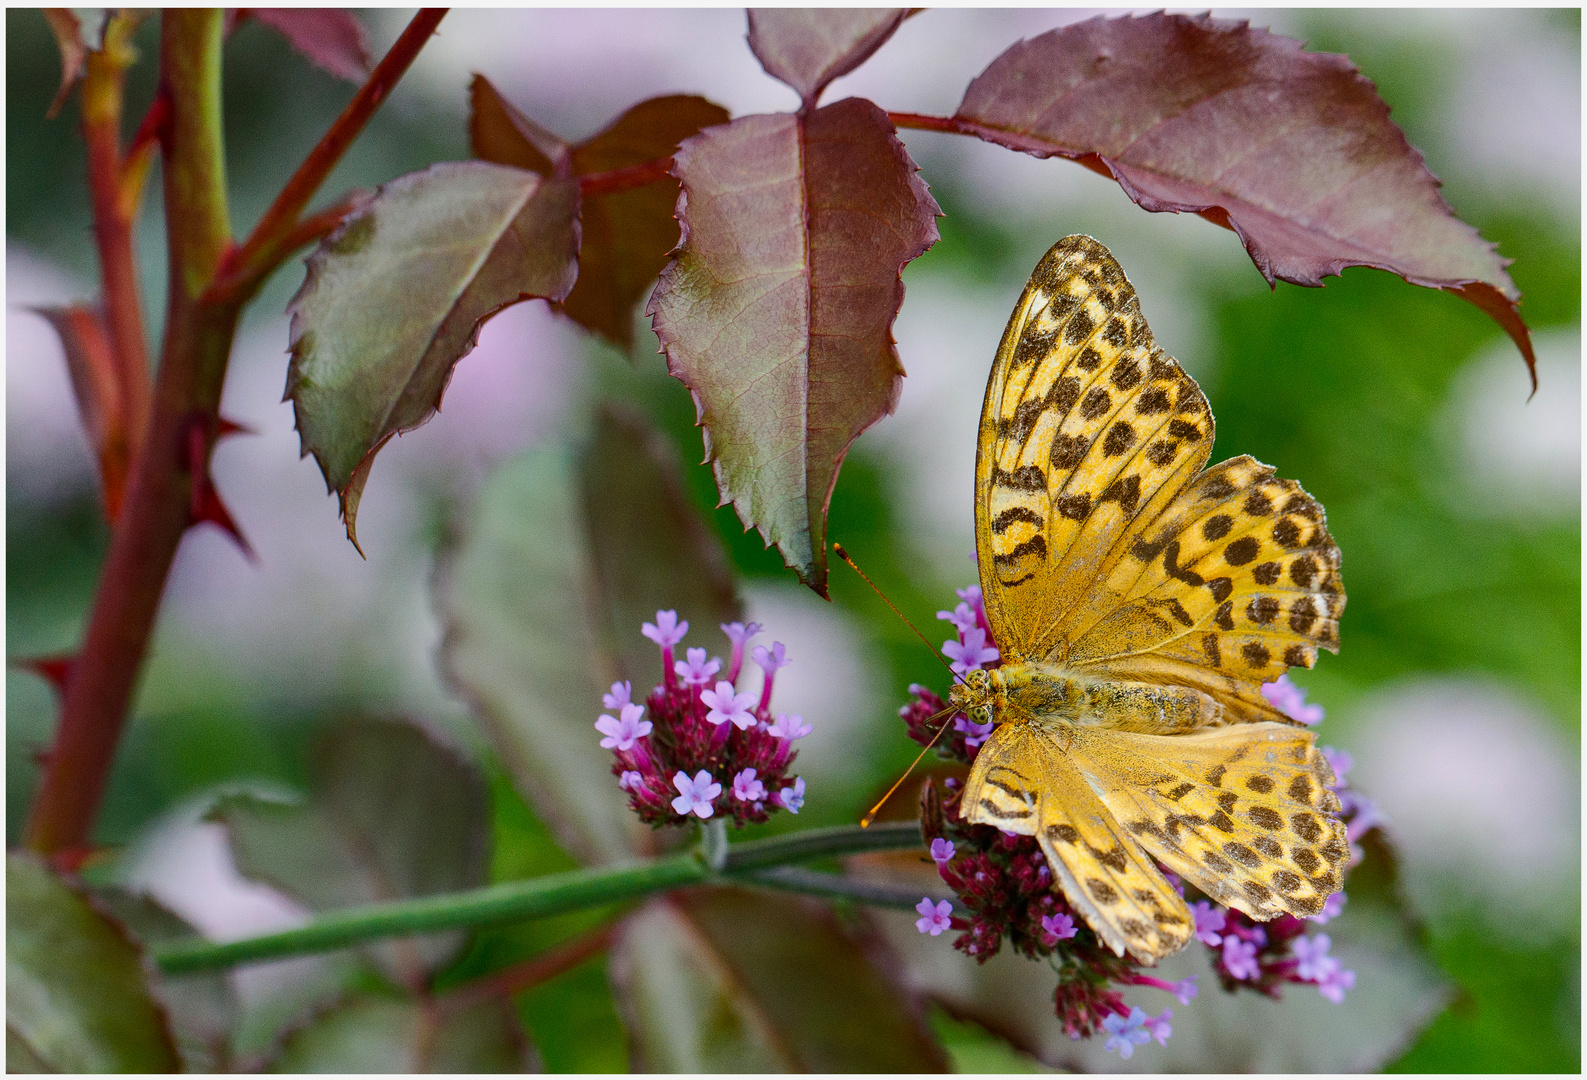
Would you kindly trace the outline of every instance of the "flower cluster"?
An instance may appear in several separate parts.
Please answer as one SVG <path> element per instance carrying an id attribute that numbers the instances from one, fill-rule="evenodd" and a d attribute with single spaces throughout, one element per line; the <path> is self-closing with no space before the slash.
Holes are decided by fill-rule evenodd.
<path id="1" fill-rule="evenodd" d="M 642 704 L 633 702 L 630 682 L 614 683 L 602 700 L 607 712 L 595 722 L 603 746 L 614 753 L 613 773 L 637 815 L 653 826 L 684 823 L 691 817 L 707 819 L 721 811 L 740 825 L 767 821 L 774 808 L 798 813 L 805 798 L 805 780 L 786 776 L 796 754 L 793 743 L 813 730 L 799 715 L 770 713 L 775 673 L 790 662 L 783 643 L 754 647 L 749 655 L 764 674 L 759 694 L 737 690 L 749 641 L 763 629 L 757 624 L 723 624 L 731 649 L 727 672 L 722 674 L 722 660 L 702 648 L 688 648 L 683 659 L 676 658 L 676 649 L 688 631 L 688 621 L 679 621 L 675 611 L 658 611 L 655 623 L 644 622 L 641 632 L 661 648 L 663 678 Z"/>
<path id="2" fill-rule="evenodd" d="M 1150 976 L 1132 958 L 1115 956 L 1053 886 L 1051 871 L 1034 838 L 965 822 L 959 811 L 963 783 L 951 777 L 941 782 L 928 780 L 921 794 L 922 828 L 940 876 L 957 895 L 963 914 L 954 917 L 948 902 L 921 901 L 917 929 L 933 936 L 958 930 L 953 946 L 984 963 L 1006 943 L 1024 956 L 1046 959 L 1059 975 L 1054 997 L 1057 1015 L 1071 1039 L 1106 1032 L 1108 1048 L 1126 1058 L 1154 1037 L 1163 1044 L 1171 1034 L 1171 1008 L 1155 1018 L 1123 1001 L 1119 988 L 1132 985 L 1159 988 L 1187 1005 L 1198 992 L 1194 976 L 1176 983 Z M 1277 998 L 1284 983 L 1311 983 L 1333 1002 L 1341 1002 L 1356 978 L 1330 954 L 1327 934 L 1306 935 L 1305 921 L 1285 915 L 1263 924 L 1193 893 L 1196 937 L 1209 951 L 1224 990 L 1252 989 Z M 911 685 L 912 700 L 899 711 L 911 738 L 925 746 L 935 738 L 939 757 L 969 766 L 991 733 L 991 725 L 978 725 L 962 712 L 942 720 L 947 701 L 929 688 Z M 938 616 L 954 625 L 958 637 L 943 646 L 956 675 L 1002 662 L 985 615 L 980 588 L 959 589 L 960 604 Z M 1323 748 L 1334 770 L 1355 864 L 1362 856 L 1354 841 L 1382 820 L 1374 805 L 1343 782 L 1352 762 L 1347 754 Z M 1323 707 L 1305 702 L 1305 692 L 1284 677 L 1262 689 L 1269 703 L 1308 726 L 1323 719 Z M 1311 921 L 1323 923 L 1338 915 L 1346 898 L 1337 892 Z M 1165 868 L 1160 868 L 1182 896 L 1187 886 Z"/>

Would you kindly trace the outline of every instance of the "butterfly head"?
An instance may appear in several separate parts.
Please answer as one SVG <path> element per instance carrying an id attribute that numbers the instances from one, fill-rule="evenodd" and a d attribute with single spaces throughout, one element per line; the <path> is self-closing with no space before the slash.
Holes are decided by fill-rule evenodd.
<path id="1" fill-rule="evenodd" d="M 980 724 L 990 723 L 992 719 L 992 707 L 993 685 L 989 672 L 983 669 L 973 669 L 966 674 L 962 682 L 955 683 L 950 690 L 949 698 L 950 704 L 967 713 L 973 722 Z"/>

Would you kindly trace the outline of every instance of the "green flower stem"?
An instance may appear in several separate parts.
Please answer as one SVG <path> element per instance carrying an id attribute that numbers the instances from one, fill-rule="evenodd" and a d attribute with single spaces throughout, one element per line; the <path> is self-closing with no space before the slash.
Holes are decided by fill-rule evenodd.
<path id="1" fill-rule="evenodd" d="M 734 875 L 734 880 L 762 887 L 833 899 L 846 899 L 869 906 L 913 912 L 926 894 L 919 889 L 857 880 L 842 875 L 810 870 L 802 867 L 782 866 Z M 950 895 L 938 890 L 929 897 L 933 901 L 946 899 L 955 906 L 955 914 L 964 914 L 962 906 Z"/>
<path id="2" fill-rule="evenodd" d="M 327 951 L 381 937 L 402 936 L 541 917 L 633 899 L 657 891 L 705 882 L 712 874 L 693 851 L 640 864 L 574 871 L 468 891 L 344 909 L 321 915 L 305 926 L 269 935 L 225 943 L 187 942 L 153 950 L 156 962 L 168 974 L 179 974 L 274 958 Z"/>
<path id="3" fill-rule="evenodd" d="M 845 826 L 794 833 L 767 839 L 730 845 L 724 869 L 729 873 L 788 864 L 825 856 L 854 854 L 874 850 L 897 850 L 923 846 L 923 842 L 918 822 L 878 824 L 866 829 L 855 826 Z"/>
<path id="4" fill-rule="evenodd" d="M 693 851 L 635 864 L 578 870 L 468 891 L 344 909 L 319 916 L 306 926 L 265 936 L 226 943 L 191 941 L 153 948 L 154 959 L 165 973 L 174 975 L 284 957 L 328 951 L 383 937 L 406 936 L 502 922 L 526 920 L 636 899 L 660 891 L 706 882 L 741 880 L 747 884 L 895 905 L 899 897 L 866 883 L 849 882 L 837 875 L 820 875 L 816 878 L 765 876 L 768 869 L 808 859 L 877 850 L 919 848 L 921 841 L 918 825 L 910 823 L 872 828 L 844 827 L 818 830 L 727 846 L 724 874 L 714 874 L 700 852 Z"/>

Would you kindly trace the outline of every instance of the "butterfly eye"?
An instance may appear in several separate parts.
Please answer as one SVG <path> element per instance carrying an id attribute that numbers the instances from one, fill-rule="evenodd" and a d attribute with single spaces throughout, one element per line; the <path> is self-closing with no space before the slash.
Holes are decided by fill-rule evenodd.
<path id="1" fill-rule="evenodd" d="M 990 705 L 982 705 L 972 709 L 972 715 L 974 722 L 980 725 L 985 725 L 992 722 L 992 709 Z"/>

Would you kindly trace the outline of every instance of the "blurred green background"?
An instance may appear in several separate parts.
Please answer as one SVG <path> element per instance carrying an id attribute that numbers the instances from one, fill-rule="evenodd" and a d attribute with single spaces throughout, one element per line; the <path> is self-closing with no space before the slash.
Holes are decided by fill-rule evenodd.
<path id="1" fill-rule="evenodd" d="M 1088 232 L 1107 242 L 1136 282 L 1159 342 L 1203 382 L 1219 424 L 1215 459 L 1248 452 L 1300 481 L 1327 507 L 1350 598 L 1341 653 L 1295 679 L 1330 710 L 1320 738 L 1357 755 L 1356 780 L 1385 806 L 1404 854 L 1406 885 L 1458 997 L 1391 1067 L 1399 1071 L 1577 1071 L 1580 1059 L 1580 479 L 1579 12 L 1281 12 L 1253 21 L 1349 56 L 1374 80 L 1459 214 L 1509 257 L 1542 358 L 1540 391 L 1528 405 L 1523 363 L 1495 325 L 1472 306 L 1376 271 L 1352 269 L 1320 290 L 1265 286 L 1231 234 L 1199 220 L 1145 214 L 1088 171 L 925 132 L 906 138 L 945 213 L 940 244 L 908 269 L 899 347 L 909 372 L 900 412 L 858 442 L 836 485 L 830 530 L 923 629 L 971 578 L 968 482 L 975 409 L 1005 316 L 1039 254 L 1065 233 Z M 547 316 L 510 313 L 461 366 L 441 417 L 382 453 L 359 526 L 372 560 L 351 555 L 313 464 L 297 461 L 289 407 L 273 404 L 285 374 L 283 305 L 302 279 L 295 262 L 273 279 L 241 334 L 227 403 L 264 434 L 230 442 L 217 467 L 219 486 L 264 558 L 256 570 L 209 533 L 187 541 L 104 811 L 99 839 L 132 852 L 189 800 L 228 780 L 302 784 L 306 739 L 335 716 L 370 710 L 423 716 L 484 747 L 432 670 L 437 630 L 427 591 L 435 548 L 465 520 L 475 484 L 512 451 L 559 434 L 559 416 L 596 394 L 633 401 L 674 439 L 694 493 L 742 574 L 752 613 L 832 686 L 805 690 L 808 711 L 841 699 L 852 715 L 832 728 L 843 759 L 796 824 L 846 823 L 913 754 L 892 719 L 910 681 L 938 682 L 936 662 L 850 573 L 834 569 L 831 608 L 812 598 L 716 498 L 687 391 L 667 377 L 647 329 L 631 358 L 582 340 Z M 40 322 L 17 305 L 91 293 L 95 276 L 75 106 L 44 120 L 60 71 L 54 46 L 37 11 L 7 11 L 8 328 L 7 655 L 15 659 L 70 649 L 86 614 L 107 536 L 56 350 Z M 746 59 L 738 12 L 675 13 L 671 36 L 609 35 L 601 13 L 458 13 L 333 176 L 327 194 L 466 155 L 466 74 L 480 69 L 527 111 L 569 136 L 582 137 L 631 100 L 677 90 L 705 92 L 739 114 L 793 104 Z M 352 92 L 255 24 L 227 45 L 225 99 L 233 222 L 246 229 Z M 828 97 L 865 92 L 892 109 L 950 111 L 964 82 L 1003 45 L 1073 15 L 927 12 Z M 523 997 L 519 1006 L 550 1069 L 624 1069 L 627 1061 L 599 959 Z M 16 841 L 52 721 L 50 692 L 36 677 L 7 671 L 7 838 Z M 573 865 L 492 765 L 499 879 Z M 543 949 L 584 923 L 574 917 L 482 935 L 456 977 Z M 976 1028 L 938 1019 L 963 1068 L 1003 1069 L 1029 1064 Z M 162 282 L 157 185 L 138 235 L 151 327 L 157 328 Z M 576 58 L 610 47 L 629 75 L 582 96 Z M 152 94 L 153 25 L 130 85 L 129 128 Z M 395 38 L 403 18 L 369 12 L 376 50 Z M 929 64 L 958 49 L 965 78 Z"/>

